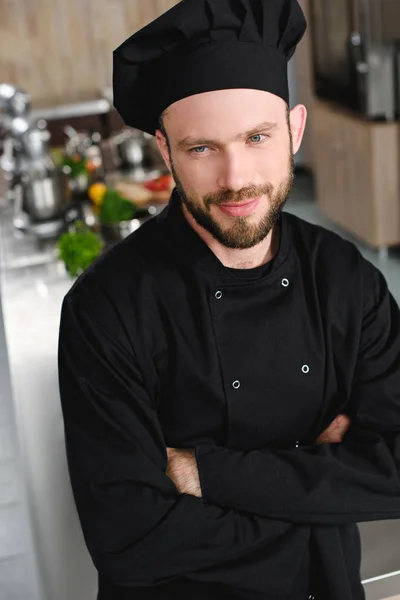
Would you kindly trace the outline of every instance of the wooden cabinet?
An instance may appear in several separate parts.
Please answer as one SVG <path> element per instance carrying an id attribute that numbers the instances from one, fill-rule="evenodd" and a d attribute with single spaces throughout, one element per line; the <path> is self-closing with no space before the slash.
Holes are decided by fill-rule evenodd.
<path id="1" fill-rule="evenodd" d="M 400 244 L 400 125 L 396 123 L 374 123 L 368 122 L 324 102 L 316 100 L 311 109 L 313 114 L 312 129 L 314 173 L 318 206 L 326 216 L 350 232 L 357 238 L 374 248 L 382 248 Z"/>

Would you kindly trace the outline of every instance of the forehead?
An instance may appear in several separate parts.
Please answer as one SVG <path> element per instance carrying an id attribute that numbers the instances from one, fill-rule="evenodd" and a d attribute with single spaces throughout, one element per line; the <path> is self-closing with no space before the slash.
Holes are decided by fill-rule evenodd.
<path id="1" fill-rule="evenodd" d="M 168 132 L 175 136 L 195 135 L 208 136 L 229 137 L 252 128 L 258 123 L 264 122 L 279 123 L 286 120 L 286 104 L 283 99 L 268 92 L 250 89 L 230 89 L 228 90 L 220 90 L 199 94 L 185 98 L 174 103 L 168 109 L 166 120 Z"/>

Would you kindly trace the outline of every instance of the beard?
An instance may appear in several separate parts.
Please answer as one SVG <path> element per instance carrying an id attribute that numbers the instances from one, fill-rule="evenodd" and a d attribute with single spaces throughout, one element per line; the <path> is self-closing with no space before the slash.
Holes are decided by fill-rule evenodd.
<path id="1" fill-rule="evenodd" d="M 225 247 L 233 249 L 247 249 L 255 246 L 263 241 L 277 223 L 288 198 L 294 179 L 294 162 L 292 138 L 290 136 L 290 150 L 286 177 L 275 188 L 270 182 L 263 185 L 253 185 L 236 192 L 225 190 L 204 196 L 202 200 L 197 196 L 186 191 L 177 172 L 170 154 L 172 176 L 173 175 L 177 190 L 182 202 L 197 224 L 210 233 L 212 237 Z M 240 203 L 247 199 L 253 199 L 262 196 L 267 196 L 269 203 L 267 211 L 258 223 L 249 223 L 247 217 L 236 217 L 232 226 L 224 229 L 211 214 L 211 205 Z"/>

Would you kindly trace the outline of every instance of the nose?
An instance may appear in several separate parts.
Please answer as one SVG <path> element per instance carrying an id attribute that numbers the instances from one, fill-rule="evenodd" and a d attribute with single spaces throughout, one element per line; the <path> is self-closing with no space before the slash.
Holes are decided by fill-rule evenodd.
<path id="1" fill-rule="evenodd" d="M 243 157 L 239 153 L 231 152 L 227 153 L 223 156 L 217 182 L 218 186 L 222 189 L 228 189 L 232 191 L 237 192 L 251 184 L 251 179 L 247 171 L 247 166 Z"/>

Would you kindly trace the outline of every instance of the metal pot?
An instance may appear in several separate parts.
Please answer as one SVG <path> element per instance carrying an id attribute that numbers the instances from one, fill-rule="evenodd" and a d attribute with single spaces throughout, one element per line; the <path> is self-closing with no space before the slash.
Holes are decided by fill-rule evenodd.
<path id="1" fill-rule="evenodd" d="M 134 167 L 134 168 L 142 165 L 144 160 L 144 150 L 143 145 L 139 141 L 134 138 L 125 138 L 121 143 L 117 145 L 117 149 L 120 160 L 120 164 L 126 166 Z"/>
<path id="2" fill-rule="evenodd" d="M 132 129 L 124 129 L 123 131 L 111 138 L 111 145 L 114 156 L 114 160 L 117 168 L 129 168 L 133 169 L 141 167 L 149 161 L 149 155 L 148 142 L 143 133 L 138 130 Z"/>
<path id="3" fill-rule="evenodd" d="M 56 168 L 52 169 L 31 169 L 25 172 L 21 178 L 22 194 L 22 209 L 29 217 L 31 221 L 36 222 L 58 218 L 63 214 L 68 203 L 69 196 L 66 178 L 62 171 Z"/>
<path id="4" fill-rule="evenodd" d="M 22 152 L 23 150 L 25 156 L 30 159 L 35 159 L 40 158 L 48 154 L 49 148 L 50 132 L 46 129 L 41 128 L 36 125 L 31 125 L 23 134 L 21 140 Z"/>

